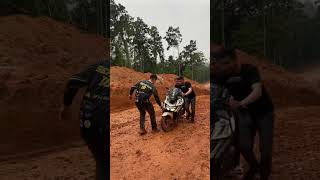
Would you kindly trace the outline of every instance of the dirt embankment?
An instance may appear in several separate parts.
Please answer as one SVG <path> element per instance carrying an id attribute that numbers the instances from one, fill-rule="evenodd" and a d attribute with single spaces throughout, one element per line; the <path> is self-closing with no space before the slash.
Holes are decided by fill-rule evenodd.
<path id="1" fill-rule="evenodd" d="M 79 140 L 79 128 L 77 116 L 79 105 L 79 95 L 73 105 L 73 118 L 62 122 L 58 122 L 58 114 L 65 84 L 67 79 L 73 74 L 77 73 L 88 65 L 107 57 L 107 48 L 105 39 L 92 34 L 84 33 L 70 25 L 61 23 L 45 17 L 38 18 L 34 18 L 18 15 L 16 16 L 0 17 L 0 117 L 1 121 L 0 132 L 0 139 L 1 143 L 0 152 L 0 159 L 5 159 L 7 155 L 11 155 L 65 144 Z"/>
<path id="2" fill-rule="evenodd" d="M 151 74 L 149 73 L 145 73 L 137 72 L 131 69 L 127 68 L 114 66 L 115 67 L 111 67 L 111 79 L 110 83 L 111 87 L 111 103 L 110 107 L 112 112 L 118 112 L 129 108 L 134 106 L 134 103 L 128 99 L 129 92 L 132 85 L 133 85 L 139 81 L 148 79 Z M 158 74 L 159 78 L 156 85 L 160 98 L 163 99 L 167 90 L 166 87 L 170 88 L 174 86 L 175 82 L 176 75 L 170 74 Z M 196 82 L 189 79 L 184 80 L 191 82 L 194 89 L 197 95 L 208 95 L 210 90 L 208 85 L 202 84 Z M 155 100 L 152 97 L 151 100 Z"/>
<path id="3" fill-rule="evenodd" d="M 242 63 L 247 63 L 255 65 L 259 68 L 263 81 L 272 98 L 276 108 L 283 108 L 301 106 L 308 106 L 319 105 L 320 93 L 315 83 L 312 83 L 306 80 L 298 74 L 288 71 L 279 66 L 271 64 L 264 60 L 259 59 L 253 56 L 248 55 L 248 54 L 238 50 L 237 55 Z"/>

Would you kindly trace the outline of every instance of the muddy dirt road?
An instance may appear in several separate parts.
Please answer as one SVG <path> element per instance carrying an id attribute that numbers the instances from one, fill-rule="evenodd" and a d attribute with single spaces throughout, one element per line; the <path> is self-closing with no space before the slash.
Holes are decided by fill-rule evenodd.
<path id="1" fill-rule="evenodd" d="M 21 158 L 13 159 L 8 161 L 0 162 L 0 179 L 3 180 L 94 180 L 95 165 L 94 161 L 89 151 L 85 145 L 80 145 L 79 147 L 75 147 L 48 153 L 39 154 L 32 157 L 20 159 Z"/>
<path id="2" fill-rule="evenodd" d="M 284 109 L 280 109 L 276 112 L 276 116 L 274 140 L 273 163 L 273 179 L 276 180 L 284 179 L 301 180 L 303 179 L 316 180 L 320 179 L 320 129 L 320 106 L 305 106 L 303 107 L 295 107 Z"/>
<path id="3" fill-rule="evenodd" d="M 138 117 L 137 110 L 133 108 L 117 113 L 111 114 L 112 119 L 111 124 L 111 179 L 209 179 L 209 116 L 208 112 L 209 101 L 208 96 L 199 96 L 198 102 L 202 101 L 202 104 L 198 103 L 197 107 L 199 112 L 196 124 L 182 123 L 173 131 L 169 133 L 162 132 L 155 134 L 150 132 L 146 135 L 142 137 L 137 133 L 138 127 Z M 273 160 L 273 180 L 299 180 L 303 179 L 316 180 L 320 177 L 319 167 L 320 157 L 320 114 L 320 106 L 307 106 L 303 107 L 294 107 L 278 109 L 276 113 Z M 93 179 L 94 171 L 94 162 L 86 146 L 81 145 L 78 147 L 69 148 L 47 153 L 36 154 L 31 157 L 22 159 L 18 158 L 0 162 L 0 180 L 22 180 L 89 180 Z M 150 130 L 150 120 L 145 123 L 149 132 Z M 156 106 L 157 114 L 159 117 L 159 110 Z"/>
<path id="4" fill-rule="evenodd" d="M 111 114 L 111 145 L 110 149 L 111 167 L 111 179 L 197 179 L 210 179 L 209 144 L 209 108 L 209 95 L 197 96 L 197 111 L 195 124 L 184 122 L 180 123 L 176 129 L 168 133 L 162 131 L 156 134 L 151 132 L 150 121 L 148 115 L 146 123 L 147 134 L 143 136 L 138 135 L 139 125 L 139 115 L 137 109 L 133 108 L 117 113 Z M 158 125 L 160 118 L 160 109 L 155 105 Z"/>

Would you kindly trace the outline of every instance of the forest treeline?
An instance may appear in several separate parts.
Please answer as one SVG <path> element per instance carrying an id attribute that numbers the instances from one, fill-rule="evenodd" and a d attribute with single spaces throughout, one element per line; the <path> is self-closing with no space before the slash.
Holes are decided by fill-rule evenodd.
<path id="1" fill-rule="evenodd" d="M 197 46 L 196 40 L 189 40 L 188 44 L 182 46 L 182 41 L 183 35 L 178 27 L 169 26 L 167 31 L 164 35 L 159 34 L 158 28 L 155 26 L 146 24 L 141 17 L 133 17 L 129 14 L 124 6 L 111 0 L 110 11 L 110 18 L 111 52 L 113 64 L 119 66 L 129 67 L 141 72 L 164 73 L 170 73 L 183 75 L 191 79 L 201 82 L 205 82 L 209 80 L 209 70 L 208 61 L 201 50 Z M 174 54 L 165 57 L 165 52 L 171 49 L 175 49 Z M 167 43 L 163 43 L 164 40 Z"/>
<path id="2" fill-rule="evenodd" d="M 307 1 L 287 0 L 268 0 L 250 1 L 246 0 L 242 1 L 238 0 L 213 0 L 211 3 L 211 42 L 215 44 L 224 45 L 228 47 L 235 47 L 254 55 L 265 58 L 276 64 L 287 68 L 294 69 L 310 64 L 318 63 L 320 55 L 319 43 L 320 41 L 320 14 L 319 1 L 305 0 Z"/>
<path id="3" fill-rule="evenodd" d="M 45 16 L 50 17 L 56 20 L 72 24 L 80 28 L 85 31 L 92 33 L 96 33 L 107 38 L 110 32 L 108 19 L 110 18 L 109 9 L 110 0 L 0 0 L 0 14 L 1 16 L 17 14 L 23 14 L 37 17 L 41 16 Z"/>

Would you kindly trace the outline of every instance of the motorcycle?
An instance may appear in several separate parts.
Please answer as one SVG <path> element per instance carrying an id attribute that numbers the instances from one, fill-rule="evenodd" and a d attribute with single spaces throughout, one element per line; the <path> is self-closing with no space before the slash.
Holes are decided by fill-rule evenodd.
<path id="1" fill-rule="evenodd" d="M 164 101 L 162 105 L 163 107 L 162 117 L 161 120 L 161 126 L 164 131 L 167 132 L 171 131 L 178 123 L 180 119 L 181 119 L 185 112 L 184 105 L 184 99 L 181 94 L 182 94 L 182 91 L 178 88 L 173 88 L 169 90 Z"/>
<path id="2" fill-rule="evenodd" d="M 212 91 L 211 89 L 212 106 L 211 104 L 213 115 L 211 120 L 210 149 L 210 157 L 211 165 L 215 170 L 213 174 L 213 179 L 219 180 L 224 178 L 235 165 L 236 152 L 235 143 L 235 117 L 233 113 L 228 104 L 228 101 L 231 96 L 231 92 L 236 91 L 241 83 L 241 79 L 237 78 L 232 78 L 227 81 L 226 86 L 222 86 L 215 84 L 211 84 Z"/>

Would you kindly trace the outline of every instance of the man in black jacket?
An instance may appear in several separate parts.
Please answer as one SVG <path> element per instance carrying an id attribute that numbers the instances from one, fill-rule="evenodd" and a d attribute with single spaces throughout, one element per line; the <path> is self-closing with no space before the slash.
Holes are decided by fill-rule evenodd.
<path id="1" fill-rule="evenodd" d="M 245 179 L 252 179 L 256 173 L 260 171 L 260 176 L 262 180 L 268 180 L 271 173 L 272 161 L 273 129 L 274 115 L 274 109 L 272 101 L 261 81 L 260 75 L 258 70 L 255 66 L 248 64 L 241 64 L 238 60 L 234 49 L 228 49 L 222 48 L 213 54 L 213 67 L 214 75 L 212 80 L 223 84 L 229 77 L 237 77 L 241 80 L 238 86 L 231 91 L 232 98 L 230 98 L 229 105 L 238 116 L 238 138 L 239 148 L 243 156 L 250 165 L 250 169 L 245 175 Z M 253 151 L 254 138 L 257 130 L 259 132 L 261 159 L 260 165 L 258 162 Z"/>
<path id="2" fill-rule="evenodd" d="M 74 98 L 79 89 L 86 86 L 86 91 L 84 96 L 82 102 L 80 110 L 80 123 L 81 135 L 87 145 L 89 149 L 92 153 L 96 162 L 96 180 L 103 180 L 107 178 L 107 158 L 109 148 L 107 148 L 107 140 L 106 138 L 109 133 L 109 128 L 107 122 L 109 118 L 109 62 L 108 61 L 102 61 L 102 62 L 92 65 L 85 70 L 71 77 L 68 82 L 65 90 L 63 102 L 63 106 L 61 108 L 61 118 L 64 119 L 68 111 L 68 107 L 71 105 Z"/>
<path id="3" fill-rule="evenodd" d="M 184 78 L 185 77 L 179 76 L 181 77 L 176 78 L 176 82 L 175 86 L 176 88 L 180 88 L 182 90 L 185 102 L 185 107 L 187 114 L 187 119 L 190 119 L 191 116 L 191 122 L 194 123 L 195 113 L 196 99 L 196 95 L 193 88 L 192 87 L 191 83 L 187 81 L 185 83 Z M 189 108 L 190 107 L 191 104 L 191 113 Z"/>
<path id="4" fill-rule="evenodd" d="M 145 129 L 145 119 L 146 111 L 149 113 L 153 132 L 158 132 L 159 130 L 158 131 L 156 120 L 154 108 L 149 98 L 153 95 L 158 105 L 162 108 L 160 99 L 156 88 L 154 85 L 156 83 L 157 79 L 157 75 L 153 74 L 152 73 L 149 80 L 140 81 L 133 86 L 131 87 L 130 91 L 129 98 L 132 99 L 132 95 L 134 91 L 136 91 L 135 102 L 136 105 L 140 113 L 140 132 L 138 132 L 142 135 L 146 134 L 147 132 Z"/>

